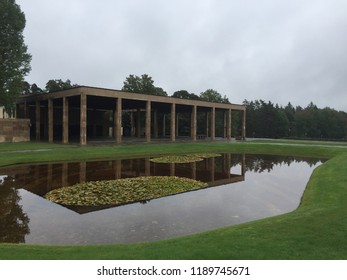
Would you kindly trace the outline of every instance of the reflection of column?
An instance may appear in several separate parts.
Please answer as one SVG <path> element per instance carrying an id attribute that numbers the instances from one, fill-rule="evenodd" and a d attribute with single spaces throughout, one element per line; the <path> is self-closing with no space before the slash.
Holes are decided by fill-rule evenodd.
<path id="1" fill-rule="evenodd" d="M 170 176 L 175 176 L 175 163 L 170 163 Z"/>
<path id="2" fill-rule="evenodd" d="M 211 140 L 215 140 L 215 107 L 212 107 L 211 110 Z"/>
<path id="3" fill-rule="evenodd" d="M 82 93 L 80 96 L 80 144 L 82 145 L 86 145 L 87 143 L 87 97 L 86 95 Z"/>
<path id="4" fill-rule="evenodd" d="M 139 168 L 140 166 L 141 160 L 140 159 L 136 159 L 136 177 L 142 176 L 141 175 L 141 169 Z M 142 167 L 142 164 L 141 165 Z"/>
<path id="5" fill-rule="evenodd" d="M 113 167 L 114 171 L 115 179 L 121 179 L 122 168 L 122 164 L 121 160 L 116 160 L 112 162 Z"/>
<path id="6" fill-rule="evenodd" d="M 196 180 L 196 162 L 193 162 L 189 165 L 191 165 L 191 178 L 195 180 Z"/>
<path id="7" fill-rule="evenodd" d="M 52 143 L 53 141 L 53 121 L 54 123 L 53 116 L 53 101 L 52 99 L 48 99 L 48 139 L 49 143 Z"/>
<path id="8" fill-rule="evenodd" d="M 245 154 L 242 154 L 242 161 L 241 172 L 243 177 L 245 174 L 245 163 L 246 159 L 245 158 Z"/>
<path id="9" fill-rule="evenodd" d="M 63 126 L 63 144 L 67 144 L 69 141 L 69 120 L 68 115 L 69 117 L 68 99 L 65 97 L 63 97 L 63 122 L 62 120 Z"/>
<path id="10" fill-rule="evenodd" d="M 213 157 L 209 159 L 211 174 L 211 180 L 213 184 L 215 180 L 215 158 Z"/>
<path id="11" fill-rule="evenodd" d="M 117 144 L 119 144 L 121 143 L 122 135 L 122 99 L 118 97 L 117 102 L 116 109 L 114 118 L 115 136 L 115 140 Z"/>
<path id="12" fill-rule="evenodd" d="M 146 141 L 148 144 L 151 140 L 151 101 L 148 100 L 146 103 L 146 122 L 145 127 Z"/>
<path id="13" fill-rule="evenodd" d="M 41 117 L 40 108 L 40 101 L 36 101 L 35 110 L 35 118 L 36 134 L 36 140 L 39 141 L 40 141 L 40 128 L 41 124 L 40 115 Z"/>
<path id="14" fill-rule="evenodd" d="M 147 176 L 151 176 L 151 167 L 150 165 L 151 163 L 149 158 L 146 158 L 145 161 L 145 175 Z"/>
<path id="15" fill-rule="evenodd" d="M 36 165 L 35 167 L 34 165 L 34 186 L 40 186 L 40 182 L 41 178 L 40 173 L 40 165 Z"/>
<path id="16" fill-rule="evenodd" d="M 229 179 L 231 176 L 231 154 L 229 153 L 227 154 L 226 155 L 226 167 L 225 171 Z"/>
<path id="17" fill-rule="evenodd" d="M 79 164 L 79 181 L 80 183 L 85 182 L 86 182 L 86 167 L 87 165 L 85 161 L 81 161 Z"/>
<path id="18" fill-rule="evenodd" d="M 63 163 L 62 166 L 62 186 L 68 186 L 68 163 Z"/>
<path id="19" fill-rule="evenodd" d="M 196 141 L 197 137 L 197 107 L 195 104 L 192 108 L 191 121 L 191 137 L 193 141 Z"/>
<path id="20" fill-rule="evenodd" d="M 47 186 L 46 190 L 48 193 L 51 189 L 52 191 L 52 183 L 53 181 L 52 176 L 53 178 L 52 164 L 48 164 L 47 167 Z"/>
<path id="21" fill-rule="evenodd" d="M 246 110 L 243 111 L 242 122 L 242 139 L 245 140 L 246 138 Z"/>
<path id="22" fill-rule="evenodd" d="M 176 123 L 175 125 L 176 117 L 176 107 L 174 103 L 171 104 L 171 109 L 170 126 L 170 134 L 171 138 L 170 136 L 172 142 L 175 142 L 175 134 L 176 128 L 175 130 Z"/>

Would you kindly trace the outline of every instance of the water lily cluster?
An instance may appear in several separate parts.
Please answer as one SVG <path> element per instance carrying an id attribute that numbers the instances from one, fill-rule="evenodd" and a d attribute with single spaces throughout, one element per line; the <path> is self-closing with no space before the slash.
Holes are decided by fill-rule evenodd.
<path id="1" fill-rule="evenodd" d="M 157 163 L 188 163 L 201 161 L 206 158 L 209 158 L 221 156 L 220 154 L 212 153 L 199 153 L 201 154 L 197 154 L 177 155 L 170 155 L 161 157 L 153 158 L 150 161 Z"/>
<path id="2" fill-rule="evenodd" d="M 191 179 L 172 176 L 143 176 L 145 177 L 128 178 L 124 179 L 79 183 L 72 186 L 64 187 L 50 191 L 45 196 L 45 198 L 53 202 L 65 205 L 84 206 L 118 205 L 149 200 L 161 197 L 199 189 L 207 187 L 207 184 L 202 182 Z"/>

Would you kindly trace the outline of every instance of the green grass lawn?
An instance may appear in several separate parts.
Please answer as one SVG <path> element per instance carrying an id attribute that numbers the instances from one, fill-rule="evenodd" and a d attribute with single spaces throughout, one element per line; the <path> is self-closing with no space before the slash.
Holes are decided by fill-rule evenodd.
<path id="1" fill-rule="evenodd" d="M 180 154 L 200 152 L 238 152 L 316 157 L 330 159 L 315 170 L 310 179 L 298 210 L 283 215 L 219 229 L 179 238 L 149 243 L 93 246 L 51 246 L 16 244 L 0 244 L 0 259 L 347 259 L 347 153 L 347 149 L 328 145 L 292 144 L 296 142 L 291 142 L 281 144 L 269 142 L 262 143 L 256 142 L 236 143 L 216 142 L 177 144 L 149 144 L 151 145 L 86 147 L 57 145 L 51 146 L 45 143 L 45 150 L 41 149 L 39 144 L 4 144 L 0 145 L 0 166 L 33 162 L 87 159 L 122 158 L 151 155 Z M 19 149 L 24 151 L 20 153 L 5 153 Z"/>

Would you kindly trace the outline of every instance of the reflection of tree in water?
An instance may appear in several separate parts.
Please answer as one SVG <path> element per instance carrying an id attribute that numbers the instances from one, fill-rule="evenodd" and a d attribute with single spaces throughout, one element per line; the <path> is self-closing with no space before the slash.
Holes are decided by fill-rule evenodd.
<path id="1" fill-rule="evenodd" d="M 310 158 L 302 158 L 287 156 L 260 155 L 246 155 L 245 160 L 245 171 L 250 171 L 260 173 L 273 171 L 274 166 L 281 165 L 285 165 L 289 166 L 295 162 L 305 162 L 311 167 L 322 161 L 320 159 Z M 242 155 L 238 155 L 236 158 L 233 154 L 233 159 L 232 166 L 236 166 L 242 162 Z"/>
<path id="2" fill-rule="evenodd" d="M 28 224 L 29 224 L 29 219 L 27 215 L 23 212 L 22 207 L 18 204 L 21 198 L 20 197 L 18 191 L 15 187 L 13 178 L 9 177 L 1 178 L 0 176 L 0 242 L 5 243 L 25 243 L 25 236 L 30 232 Z"/>

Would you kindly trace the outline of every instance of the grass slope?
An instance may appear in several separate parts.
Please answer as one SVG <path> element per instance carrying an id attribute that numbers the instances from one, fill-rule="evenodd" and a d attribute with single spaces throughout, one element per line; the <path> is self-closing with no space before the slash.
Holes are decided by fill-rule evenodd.
<path id="1" fill-rule="evenodd" d="M 308 184 L 299 208 L 290 213 L 274 217 L 179 238 L 150 243 L 119 245 L 85 246 L 42 246 L 18 244 L 0 244 L 0 259 L 347 259 L 347 243 L 345 239 L 347 231 L 347 154 L 344 149 L 330 147 L 314 146 L 258 144 L 254 143 L 237 144 L 219 143 L 201 144 L 145 145 L 136 148 L 139 155 L 150 154 L 156 150 L 156 154 L 168 154 L 178 152 L 198 152 L 202 150 L 217 152 L 229 151 L 255 153 L 263 153 L 325 157 L 330 159 L 314 171 Z M 130 154 L 134 147 L 109 147 L 93 148 L 76 148 L 71 150 L 85 150 L 92 149 L 88 155 L 94 154 L 95 158 L 102 157 L 111 149 L 120 157 L 126 156 L 128 151 Z M 12 158 L 8 162 L 20 163 L 17 158 Z M 61 154 L 71 154 L 60 152 L 57 160 L 64 158 Z M 80 157 L 87 156 L 78 152 L 74 154 Z M 7 162 L 0 157 L 0 165 Z M 65 155 L 66 161 L 71 155 Z"/>

